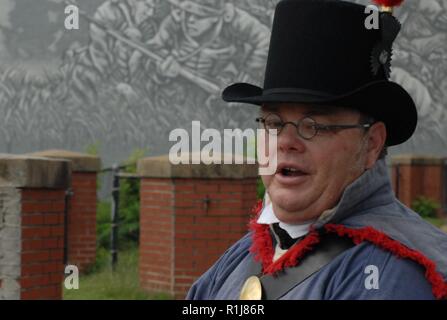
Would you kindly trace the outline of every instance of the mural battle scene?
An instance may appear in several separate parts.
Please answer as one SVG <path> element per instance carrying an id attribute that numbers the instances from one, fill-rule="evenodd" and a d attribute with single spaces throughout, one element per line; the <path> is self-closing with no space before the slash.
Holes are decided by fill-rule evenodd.
<path id="1" fill-rule="evenodd" d="M 173 143 L 169 142 L 169 132 L 175 128 L 191 129 L 191 121 L 199 120 L 204 128 L 255 128 L 256 107 L 229 105 L 220 100 L 221 90 L 228 84 L 239 80 L 262 85 L 275 0 L 79 0 L 75 2 L 81 11 L 80 30 L 65 30 L 64 25 L 66 3 L 62 0 L 0 0 L 0 153 L 21 153 L 52 148 L 59 148 L 83 151 L 93 146 L 98 149 L 105 165 L 123 161 L 136 148 L 149 149 L 148 155 L 166 154 Z M 396 12 L 404 26 L 396 44 L 392 78 L 404 86 L 413 95 L 419 109 L 420 123 L 415 137 L 405 144 L 392 149 L 391 153 L 409 152 L 447 155 L 447 0 L 408 0 Z"/>

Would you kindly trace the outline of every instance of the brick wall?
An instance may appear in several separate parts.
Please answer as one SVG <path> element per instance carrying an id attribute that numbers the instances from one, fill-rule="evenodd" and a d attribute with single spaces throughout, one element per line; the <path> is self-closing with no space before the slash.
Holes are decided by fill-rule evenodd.
<path id="1" fill-rule="evenodd" d="M 442 205 L 445 203 L 445 192 L 446 184 L 444 171 L 445 169 L 443 158 L 412 155 L 401 155 L 393 157 L 392 162 L 392 183 L 398 199 L 407 206 L 410 207 L 415 199 L 420 196 L 424 196 L 433 200 Z M 437 211 L 438 217 L 446 217 L 445 208 L 441 208 Z"/>
<path id="2" fill-rule="evenodd" d="M 62 295 L 62 287 L 64 267 L 63 261 L 64 239 L 64 224 L 65 190 L 22 189 L 21 202 L 22 206 L 21 215 L 21 273 L 20 282 L 21 292 L 20 299 L 61 299 Z"/>
<path id="3" fill-rule="evenodd" d="M 62 299 L 63 268 L 64 226 L 65 193 L 70 184 L 70 165 L 68 161 L 37 158 L 26 156 L 0 155 L 0 299 Z"/>
<path id="4" fill-rule="evenodd" d="M 251 214 L 250 209 L 256 204 L 256 177 L 238 180 L 220 179 L 178 179 L 174 181 L 175 217 L 175 225 L 174 232 L 176 241 L 175 246 L 174 293 L 182 298 L 194 281 L 210 267 L 227 249 L 244 235 L 248 229 L 247 225 Z M 208 196 L 208 206 L 205 202 Z"/>
<path id="5" fill-rule="evenodd" d="M 174 170 L 165 170 L 162 166 L 171 166 L 166 158 L 148 158 L 139 163 L 139 172 L 142 177 L 140 192 L 140 262 L 139 270 L 141 286 L 150 292 L 166 292 L 178 298 L 183 298 L 195 280 L 209 268 L 227 249 L 247 232 L 247 226 L 251 210 L 256 201 L 257 166 L 244 165 L 242 171 L 235 172 L 235 166 L 208 166 L 196 165 L 192 171 L 190 166 L 176 166 Z"/>
<path id="6" fill-rule="evenodd" d="M 62 159 L 70 161 L 72 172 L 71 197 L 69 197 L 67 227 L 67 236 L 68 240 L 67 249 L 67 263 L 78 267 L 80 272 L 86 271 L 89 267 L 95 263 L 96 255 L 96 222 L 97 192 L 96 188 L 97 182 L 97 173 L 100 169 L 101 165 L 100 159 L 96 156 L 64 150 L 44 150 L 30 155 L 54 159 Z"/>
<path id="7" fill-rule="evenodd" d="M 174 186 L 172 181 L 164 179 L 159 179 L 149 180 L 143 179 L 140 185 L 140 222 L 139 273 L 141 286 L 151 291 L 160 292 L 171 292 L 174 268 L 174 253 L 172 249 L 175 245 L 174 232 L 175 223 L 173 201 L 174 203 Z"/>
<path id="8" fill-rule="evenodd" d="M 72 177 L 72 195 L 69 203 L 68 226 L 68 263 L 77 266 L 81 272 L 84 271 L 95 262 L 96 256 L 96 213 L 97 197 L 96 193 L 97 173 L 73 172 Z"/>

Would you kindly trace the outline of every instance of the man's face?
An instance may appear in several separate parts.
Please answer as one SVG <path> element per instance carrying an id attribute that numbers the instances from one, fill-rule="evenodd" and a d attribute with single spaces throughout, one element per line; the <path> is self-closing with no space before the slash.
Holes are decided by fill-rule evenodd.
<path id="1" fill-rule="evenodd" d="M 151 17 L 154 16 L 154 12 L 156 3 L 156 0 L 134 0 L 135 12 L 136 12 L 135 21 L 137 25 L 139 25 Z"/>
<path id="2" fill-rule="evenodd" d="M 322 212 L 335 206 L 345 188 L 365 171 L 366 163 L 367 135 L 363 129 L 353 129 L 325 132 L 320 132 L 310 140 L 306 140 L 298 136 L 296 127 L 287 124 L 277 138 L 277 155 L 278 171 L 273 175 L 261 177 L 273 204 L 274 212 L 281 221 L 291 223 L 300 223 L 305 221 L 317 219 Z M 264 117 L 271 113 L 279 115 L 284 122 L 296 122 L 306 116 L 311 116 L 318 124 L 333 125 L 352 125 L 359 124 L 360 118 L 360 113 L 346 109 L 327 107 L 322 108 L 288 104 L 278 104 L 274 106 L 263 106 L 260 116 Z M 285 166 L 299 171 L 296 172 L 284 171 L 280 169 Z"/>
<path id="3" fill-rule="evenodd" d="M 210 17 L 203 17 L 190 13 L 186 13 L 186 28 L 189 35 L 190 36 L 194 38 L 202 36 L 205 32 L 210 30 L 213 26 L 220 19 L 217 17 L 212 16 Z"/>

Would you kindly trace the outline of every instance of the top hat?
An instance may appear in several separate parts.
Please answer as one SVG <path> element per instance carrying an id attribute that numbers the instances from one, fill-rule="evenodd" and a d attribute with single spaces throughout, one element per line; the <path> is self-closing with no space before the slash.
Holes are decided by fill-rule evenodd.
<path id="1" fill-rule="evenodd" d="M 390 12 L 381 12 L 379 29 L 367 28 L 365 22 L 369 14 L 365 13 L 365 6 L 338 0 L 283 0 L 278 3 L 275 13 L 263 88 L 247 83 L 236 83 L 223 90 L 222 98 L 228 102 L 239 102 L 260 105 L 268 103 L 279 103 L 292 102 L 323 106 L 327 105 L 353 108 L 384 122 L 387 129 L 387 146 L 398 145 L 409 139 L 415 131 L 417 123 L 417 111 L 413 98 L 398 84 L 388 80 L 392 53 L 392 44 L 400 29 L 400 25 Z"/>

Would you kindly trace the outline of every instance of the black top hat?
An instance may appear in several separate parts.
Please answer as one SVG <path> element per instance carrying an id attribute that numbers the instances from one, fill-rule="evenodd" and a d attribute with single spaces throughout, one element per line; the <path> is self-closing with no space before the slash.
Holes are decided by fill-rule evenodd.
<path id="1" fill-rule="evenodd" d="M 391 46 L 400 29 L 400 23 L 389 13 L 380 13 L 380 29 L 369 29 L 364 25 L 368 15 L 365 11 L 365 6 L 337 0 L 283 0 L 278 3 L 275 13 L 263 89 L 247 83 L 237 83 L 225 88 L 222 97 L 226 102 L 239 102 L 260 105 L 271 102 L 293 102 L 316 105 L 333 105 L 353 108 L 365 113 L 386 124 L 388 137 L 386 142 L 388 146 L 400 144 L 409 139 L 415 131 L 417 123 L 417 112 L 413 99 L 401 86 L 388 80 L 391 57 Z"/>

